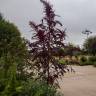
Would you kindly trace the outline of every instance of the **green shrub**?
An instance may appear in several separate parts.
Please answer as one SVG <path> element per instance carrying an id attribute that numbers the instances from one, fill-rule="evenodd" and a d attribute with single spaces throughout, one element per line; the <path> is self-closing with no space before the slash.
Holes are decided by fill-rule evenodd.
<path id="1" fill-rule="evenodd" d="M 87 61 L 82 63 L 84 65 L 92 65 L 92 62 L 88 60 Z"/>
<path id="2" fill-rule="evenodd" d="M 94 62 L 96 62 L 96 56 L 91 56 L 90 58 L 89 56 L 89 61 Z"/>
<path id="3" fill-rule="evenodd" d="M 43 81 L 44 82 L 40 81 L 35 81 L 29 80 L 25 85 L 24 83 L 24 88 L 23 93 L 19 96 L 64 96 L 58 92 L 57 93 L 57 88 L 53 87 L 55 86 L 49 85 L 45 82 Z"/>
<path id="4" fill-rule="evenodd" d="M 58 92 L 56 87 L 51 85 L 48 85 L 45 81 L 41 81 L 37 80 L 38 81 L 29 80 L 25 82 L 26 81 L 22 81 L 22 82 L 12 80 L 10 83 L 8 83 L 7 87 L 6 85 L 4 89 L 0 90 L 0 96 L 63 96 L 63 94 L 62 94 L 59 92 Z"/>
<path id="5" fill-rule="evenodd" d="M 90 65 L 94 65 L 92 66 L 96 67 L 96 56 L 90 56 L 88 59 L 84 56 L 83 55 L 80 59 L 80 64 L 81 66 Z"/>
<path id="6" fill-rule="evenodd" d="M 96 56 L 92 56 L 88 58 L 88 60 L 90 63 L 90 65 L 92 65 L 96 67 Z"/>
<path id="7" fill-rule="evenodd" d="M 66 66 L 66 61 L 64 59 L 62 59 L 60 60 L 59 61 L 60 64 L 65 64 Z"/>
<path id="8" fill-rule="evenodd" d="M 86 65 L 88 64 L 87 59 L 85 56 L 82 56 L 80 59 L 80 64 L 81 66 Z"/>
<path id="9" fill-rule="evenodd" d="M 94 67 L 96 67 L 96 60 L 93 64 Z"/>
<path id="10" fill-rule="evenodd" d="M 81 62 L 86 62 L 87 60 L 88 59 L 84 56 L 83 55 L 80 59 Z"/>

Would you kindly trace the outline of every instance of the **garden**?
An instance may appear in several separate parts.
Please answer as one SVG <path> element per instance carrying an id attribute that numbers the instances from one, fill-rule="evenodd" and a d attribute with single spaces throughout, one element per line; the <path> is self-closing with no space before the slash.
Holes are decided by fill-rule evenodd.
<path id="1" fill-rule="evenodd" d="M 11 23 L 4 18 L 3 17 L 1 13 L 0 16 L 0 96 L 66 96 L 60 91 L 59 91 L 61 87 L 60 88 L 59 80 L 63 78 L 65 74 L 70 73 L 74 73 L 75 75 L 76 69 L 75 71 L 74 66 L 83 66 L 81 67 L 87 66 L 91 66 L 89 65 L 96 67 L 96 36 L 89 36 L 85 41 L 82 48 L 79 47 L 74 45 L 70 42 L 66 44 L 63 42 L 66 40 L 66 36 L 67 32 L 63 25 L 60 21 L 56 19 L 57 17 L 61 18 L 57 15 L 56 15 L 52 5 L 49 2 L 42 0 L 39 1 L 43 4 L 43 13 L 44 15 L 39 24 L 34 22 L 33 20 L 31 21 L 30 19 L 29 24 L 30 28 L 32 31 L 32 40 L 29 40 L 21 36 L 21 33 L 18 28 L 15 24 Z M 89 32 L 88 30 L 84 32 Z"/>

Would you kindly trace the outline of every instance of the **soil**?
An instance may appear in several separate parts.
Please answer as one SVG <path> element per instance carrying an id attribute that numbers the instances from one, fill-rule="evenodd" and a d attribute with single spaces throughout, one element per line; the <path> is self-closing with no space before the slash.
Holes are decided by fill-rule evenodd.
<path id="1" fill-rule="evenodd" d="M 60 90 L 64 95 L 65 96 L 96 96 L 96 68 L 92 66 L 72 66 L 72 67 L 75 71 L 75 73 L 73 72 L 74 73 L 70 72 L 65 74 L 64 79 L 63 77 L 61 81 L 60 79 L 60 85 L 61 89 Z"/>

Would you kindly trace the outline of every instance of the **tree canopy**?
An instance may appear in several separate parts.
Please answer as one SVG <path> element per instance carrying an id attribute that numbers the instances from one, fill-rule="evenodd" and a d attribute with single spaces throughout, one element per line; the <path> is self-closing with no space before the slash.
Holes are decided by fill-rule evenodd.
<path id="1" fill-rule="evenodd" d="M 2 57 L 4 55 L 8 55 L 9 54 L 14 57 L 19 57 L 20 58 L 25 55 L 26 47 L 25 42 L 23 38 L 21 38 L 20 32 L 17 27 L 13 24 L 5 20 L 1 20 L 0 23 L 0 57 Z"/>
<path id="2" fill-rule="evenodd" d="M 16 72 L 17 72 L 16 70 L 19 70 L 21 68 L 18 66 L 21 66 L 21 64 L 24 64 L 25 56 L 27 52 L 27 48 L 26 47 L 25 42 L 21 37 L 20 32 L 17 27 L 13 24 L 3 19 L 1 20 L 0 21 L 0 73 L 1 77 L 0 75 L 0 80 L 6 78 L 4 79 L 8 78 L 7 79 L 14 75 L 15 74 L 16 76 Z M 15 73 L 14 74 L 14 70 L 15 70 Z"/>
<path id="3" fill-rule="evenodd" d="M 84 45 L 84 49 L 88 54 L 95 55 L 96 55 L 96 36 L 92 36 L 87 39 L 85 41 L 83 47 Z"/>
<path id="4" fill-rule="evenodd" d="M 3 18 L 2 14 L 0 12 L 0 20 L 4 19 Z"/>
<path id="5" fill-rule="evenodd" d="M 19 86 L 20 82 L 17 82 L 17 77 L 19 80 L 19 76 L 21 79 L 23 75 L 21 74 L 24 74 L 23 70 L 26 63 L 27 48 L 26 45 L 25 41 L 21 36 L 20 32 L 16 26 L 12 23 L 9 23 L 11 22 L 5 20 L 2 16 L 0 13 L 0 96 L 14 96 L 10 94 L 16 94 L 13 92 L 17 91 L 14 89 Z M 13 89 L 11 90 L 8 89 Z"/>

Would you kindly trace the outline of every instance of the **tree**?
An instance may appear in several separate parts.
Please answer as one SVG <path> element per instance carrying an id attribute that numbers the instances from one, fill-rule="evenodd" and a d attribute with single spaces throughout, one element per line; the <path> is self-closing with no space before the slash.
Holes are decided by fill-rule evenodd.
<path id="1" fill-rule="evenodd" d="M 0 20 L 4 19 L 3 18 L 2 14 L 0 12 Z"/>
<path id="2" fill-rule="evenodd" d="M 18 85 L 16 82 L 17 82 L 17 77 L 18 75 L 22 76 L 20 75 L 25 73 L 21 72 L 23 71 L 25 64 L 26 60 L 27 48 L 25 42 L 25 40 L 21 38 L 20 32 L 17 27 L 13 24 L 3 19 L 1 20 L 0 21 L 0 96 L 14 96 L 12 95 L 8 95 L 9 93 L 7 92 L 11 91 L 12 93 L 11 89 L 12 89 L 14 93 L 14 89 L 17 85 L 18 86 L 19 82 L 18 81 Z M 7 95 L 4 95 L 5 94 Z"/>
<path id="3" fill-rule="evenodd" d="M 31 23 L 29 23 L 31 27 L 34 31 L 34 33 L 32 37 L 32 40 L 34 40 L 34 42 L 28 42 L 30 51 L 31 59 L 33 61 L 29 61 L 32 62 L 32 68 L 34 68 L 36 75 L 43 80 L 44 80 L 49 84 L 54 84 L 55 81 L 64 74 L 66 66 L 62 64 L 60 64 L 58 60 L 54 57 L 53 49 L 57 47 L 60 48 L 64 47 L 64 43 L 63 42 L 65 38 L 65 32 L 66 31 L 59 28 L 63 26 L 60 21 L 59 21 L 54 18 L 58 15 L 55 14 L 51 4 L 48 2 L 43 0 L 39 0 L 41 1 L 42 4 L 43 2 L 44 8 L 44 15 L 45 15 L 41 21 L 41 23 L 39 24 L 37 24 L 32 21 L 29 22 Z"/>
<path id="4" fill-rule="evenodd" d="M 23 57 L 25 56 L 27 48 L 26 47 L 24 39 L 22 39 L 19 31 L 15 25 L 4 20 L 3 20 L 1 21 L 0 22 L 0 58 L 6 59 L 5 60 L 4 61 L 8 64 L 2 65 L 4 64 L 0 64 L 1 66 L 5 66 L 6 70 L 8 70 L 8 66 L 12 64 L 7 65 L 9 64 L 7 62 L 13 63 L 16 62 L 14 63 L 21 62 L 20 60 L 25 59 Z M 9 59 L 6 58 L 11 58 Z M 10 60 L 12 61 L 9 61 Z"/>
<path id="5" fill-rule="evenodd" d="M 91 36 L 93 37 L 89 37 L 89 38 L 85 40 L 83 47 L 84 45 L 84 49 L 88 54 L 95 55 L 96 55 L 96 36 Z"/>

